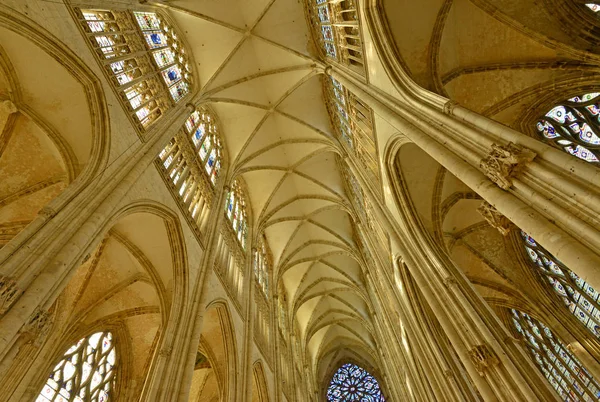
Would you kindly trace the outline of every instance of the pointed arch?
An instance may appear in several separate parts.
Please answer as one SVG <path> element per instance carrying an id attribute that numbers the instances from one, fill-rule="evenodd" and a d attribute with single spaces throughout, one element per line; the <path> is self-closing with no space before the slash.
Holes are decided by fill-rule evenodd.
<path id="1" fill-rule="evenodd" d="M 269 402 L 269 393 L 264 370 L 263 365 L 261 361 L 256 361 L 253 365 L 253 379 L 252 402 Z"/>

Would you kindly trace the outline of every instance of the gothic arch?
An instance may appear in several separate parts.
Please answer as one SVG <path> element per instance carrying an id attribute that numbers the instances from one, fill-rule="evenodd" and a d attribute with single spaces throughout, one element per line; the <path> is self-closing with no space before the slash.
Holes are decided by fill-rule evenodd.
<path id="1" fill-rule="evenodd" d="M 256 361 L 253 365 L 252 397 L 252 402 L 269 402 L 270 398 L 269 397 L 268 387 L 265 376 L 263 365 L 261 361 Z"/>
<path id="2" fill-rule="evenodd" d="M 10 105 L 6 119 L 2 124 L 5 134 L 0 144 L 0 175 L 5 186 L 0 190 L 0 224 L 5 235 L 0 242 L 0 246 L 12 239 L 28 225 L 42 208 L 52 202 L 53 208 L 58 209 L 84 188 L 91 185 L 98 172 L 106 166 L 110 141 L 110 127 L 108 123 L 108 111 L 101 83 L 88 66 L 56 38 L 27 17 L 1 6 L 0 11 L 0 29 L 6 42 L 0 43 L 0 100 L 5 106 Z M 10 178 L 20 176 L 22 182 L 16 183 Z M 30 226 L 27 232 L 33 232 L 39 228 Z M 19 159 L 12 158 L 13 155 L 20 155 Z"/>
<path id="3" fill-rule="evenodd" d="M 238 360 L 237 348 L 230 308 L 226 300 L 218 299 L 207 304 L 203 317 L 202 330 L 199 349 L 208 359 L 211 367 L 203 369 L 204 371 L 196 370 L 193 377 L 190 401 L 220 400 L 227 401 L 235 399 L 238 378 L 237 374 Z"/>

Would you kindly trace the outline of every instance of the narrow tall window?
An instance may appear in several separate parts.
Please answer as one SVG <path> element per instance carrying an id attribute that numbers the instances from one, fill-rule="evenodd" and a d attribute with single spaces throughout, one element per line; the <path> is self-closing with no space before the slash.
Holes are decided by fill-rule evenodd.
<path id="1" fill-rule="evenodd" d="M 343 85 L 331 76 L 326 82 L 325 96 L 332 116 L 332 122 L 339 137 L 347 144 L 369 176 L 369 180 L 379 184 L 375 187 L 379 187 L 381 180 L 380 178 L 378 158 L 372 110 L 352 93 L 342 86 Z"/>
<path id="2" fill-rule="evenodd" d="M 234 181 L 234 182 L 227 198 L 226 211 L 226 217 L 230 220 L 232 229 L 242 248 L 245 249 L 246 245 L 248 227 L 245 195 L 238 181 Z"/>
<path id="3" fill-rule="evenodd" d="M 341 366 L 334 374 L 328 389 L 327 396 L 328 402 L 366 401 L 375 402 L 383 402 L 385 401 L 378 382 L 371 374 L 362 368 L 354 364 L 347 363 Z"/>
<path id="4" fill-rule="evenodd" d="M 531 260 L 539 269 L 539 270 L 546 278 L 555 291 L 561 298 L 567 307 L 595 336 L 600 337 L 600 314 L 599 293 L 591 286 L 581 278 L 571 271 L 563 264 L 544 249 L 531 237 L 524 232 L 521 232 L 524 243 L 525 249 Z"/>
<path id="5" fill-rule="evenodd" d="M 66 351 L 62 359 L 54 368 L 38 397 L 35 402 L 72 402 L 107 402 L 114 399 L 113 391 L 115 379 L 116 355 L 111 332 L 97 332 L 80 340 Z"/>
<path id="6" fill-rule="evenodd" d="M 269 284 L 269 275 L 271 264 L 271 257 L 269 252 L 265 235 L 263 234 L 260 239 L 257 249 L 254 254 L 254 261 L 253 261 L 255 277 L 258 284 L 265 296 L 268 296 Z"/>
<path id="7" fill-rule="evenodd" d="M 79 16 L 81 25 L 96 55 L 111 78 L 111 82 L 119 94 L 122 101 L 134 120 L 144 129 L 161 116 L 172 104 L 181 100 L 189 91 L 191 83 L 191 70 L 187 54 L 174 29 L 159 14 L 150 12 L 94 10 L 75 9 Z"/>
<path id="8" fill-rule="evenodd" d="M 549 328 L 539 321 L 522 312 L 512 309 L 511 313 L 513 322 L 518 333 L 522 336 L 526 343 L 525 348 L 546 378 L 564 401 L 573 402 L 584 401 L 588 402 L 597 401 L 600 396 L 600 385 L 570 352 L 561 340 L 556 337 Z"/>
<path id="9" fill-rule="evenodd" d="M 551 109 L 537 122 L 537 130 L 544 140 L 585 161 L 596 164 L 600 164 L 600 104 L 600 93 L 595 92 L 573 97 Z"/>

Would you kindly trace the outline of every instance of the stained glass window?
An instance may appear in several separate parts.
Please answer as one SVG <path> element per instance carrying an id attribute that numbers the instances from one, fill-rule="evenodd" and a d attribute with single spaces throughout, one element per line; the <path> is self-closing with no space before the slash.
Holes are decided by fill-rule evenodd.
<path id="1" fill-rule="evenodd" d="M 253 265 L 254 269 L 255 277 L 260 287 L 265 295 L 268 295 L 269 283 L 269 275 L 271 263 L 271 257 L 269 252 L 265 235 L 263 234 L 260 238 L 259 243 L 257 249 L 254 254 L 254 258 Z"/>
<path id="2" fill-rule="evenodd" d="M 579 158 L 591 163 L 600 163 L 600 93 L 594 92 L 573 97 L 551 109 L 537 122 L 537 130 L 544 140 Z"/>
<path id="3" fill-rule="evenodd" d="M 201 230 L 206 229 L 213 193 L 220 173 L 222 156 L 222 148 L 219 129 L 214 116 L 209 108 L 202 107 L 195 110 L 184 123 L 183 128 L 160 153 L 158 157 L 158 163 L 162 170 L 164 176 L 177 192 L 180 204 Z"/>
<path id="4" fill-rule="evenodd" d="M 586 369 L 571 353 L 561 340 L 553 334 L 551 330 L 541 322 L 522 312 L 512 309 L 511 314 L 515 328 L 525 341 L 525 348 L 546 378 L 559 395 L 562 400 L 569 402 L 588 402 L 597 401 L 600 397 L 600 386 Z"/>
<path id="5" fill-rule="evenodd" d="M 112 82 L 121 96 L 128 110 L 141 127 L 145 128 L 162 115 L 166 109 L 183 98 L 189 92 L 191 85 L 191 69 L 186 52 L 175 31 L 160 14 L 150 12 L 124 11 L 79 10 L 82 26 L 102 64 L 113 78 Z"/>
<path id="6" fill-rule="evenodd" d="M 600 337 L 600 307 L 599 300 L 600 294 L 591 286 L 581 278 L 571 271 L 563 264 L 549 253 L 535 241 L 532 237 L 528 236 L 525 232 L 521 232 L 524 243 L 525 249 L 531 260 L 545 277 L 554 290 L 561 298 L 567 307 L 595 336 Z"/>
<path id="7" fill-rule="evenodd" d="M 237 180 L 235 180 L 227 198 L 226 211 L 226 215 L 230 221 L 233 231 L 241 246 L 245 249 L 246 245 L 248 229 L 246 203 L 245 196 L 241 186 Z"/>
<path id="8" fill-rule="evenodd" d="M 42 390 L 35 402 L 65 402 L 69 401 L 84 402 L 107 402 L 113 399 L 113 393 L 115 378 L 115 370 L 117 366 L 116 355 L 111 332 L 97 332 L 82 339 L 68 349 L 61 360 L 54 368 Z"/>
<path id="9" fill-rule="evenodd" d="M 347 0 L 343 1 L 335 0 L 313 0 L 313 6 L 311 9 L 311 14 L 315 31 L 316 39 L 324 51 L 327 57 L 351 67 L 360 67 L 356 70 L 364 75 L 363 51 L 355 0 Z"/>
<path id="10" fill-rule="evenodd" d="M 333 376 L 327 394 L 328 402 L 384 402 L 385 400 L 382 394 L 379 384 L 375 378 L 364 369 L 354 364 L 348 363 L 340 367 Z"/>

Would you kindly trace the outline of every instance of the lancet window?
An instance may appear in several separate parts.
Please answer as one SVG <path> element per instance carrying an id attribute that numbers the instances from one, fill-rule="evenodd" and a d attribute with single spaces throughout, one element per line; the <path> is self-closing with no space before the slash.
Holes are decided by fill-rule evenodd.
<path id="1" fill-rule="evenodd" d="M 192 80 L 190 63 L 185 49 L 173 27 L 159 13 L 133 11 L 97 10 L 75 9 L 82 27 L 96 55 L 110 78 L 111 82 L 116 89 L 124 105 L 138 127 L 144 129 L 159 118 L 170 106 L 179 101 L 189 92 Z"/>
<path id="2" fill-rule="evenodd" d="M 597 401 L 600 396 L 600 386 L 586 369 L 571 353 L 560 339 L 554 335 L 550 329 L 539 321 L 522 312 L 512 309 L 511 316 L 516 330 L 525 341 L 525 348 L 546 378 L 564 401 L 572 402 L 589 401 Z"/>
<path id="3" fill-rule="evenodd" d="M 269 275 L 271 264 L 271 256 L 268 247 L 265 235 L 263 234 L 260 238 L 257 248 L 254 253 L 253 267 L 256 281 L 265 296 L 268 296 L 269 286 Z"/>
<path id="4" fill-rule="evenodd" d="M 158 162 L 169 183 L 175 190 L 181 204 L 191 219 L 200 229 L 204 229 L 221 166 L 222 152 L 219 129 L 214 116 L 207 108 L 201 108 L 194 111 L 186 121 L 184 128 L 159 154 Z"/>
<path id="5" fill-rule="evenodd" d="M 248 226 L 247 219 L 246 201 L 244 193 L 237 179 L 233 184 L 227 198 L 226 213 L 227 217 L 231 223 L 231 227 L 238 241 L 244 250 L 246 246 Z"/>
<path id="6" fill-rule="evenodd" d="M 600 305 L 599 300 L 600 294 L 590 285 L 570 270 L 563 264 L 544 249 L 531 237 L 525 233 L 521 232 L 527 254 L 553 288 L 555 292 L 559 295 L 567 307 L 595 336 L 600 337 Z"/>
<path id="7" fill-rule="evenodd" d="M 380 402 L 385 401 L 378 382 L 370 373 L 355 364 L 348 363 L 341 366 L 334 374 L 328 389 L 327 396 L 328 402 L 365 401 Z"/>
<path id="8" fill-rule="evenodd" d="M 98 332 L 81 339 L 67 350 L 62 359 L 54 368 L 35 402 L 74 402 L 107 402 L 114 399 L 115 371 L 117 367 L 117 358 L 111 332 Z"/>
<path id="9" fill-rule="evenodd" d="M 566 101 L 554 107 L 543 116 L 537 123 L 537 130 L 544 140 L 585 161 L 596 164 L 600 164 L 600 93 L 594 92 L 570 98 Z"/>
<path id="10" fill-rule="evenodd" d="M 332 121 L 338 135 L 348 146 L 360 162 L 374 183 L 380 183 L 380 179 L 377 150 L 373 120 L 373 114 L 372 110 L 334 78 L 327 79 L 326 92 L 327 103 L 333 117 Z"/>
<path id="11" fill-rule="evenodd" d="M 354 175 L 346 164 L 342 164 L 342 171 L 346 180 L 347 186 L 347 191 L 349 192 L 351 200 L 366 226 L 370 230 L 376 235 L 376 242 L 381 247 L 380 251 L 386 256 L 389 255 L 389 237 L 379 222 L 375 217 L 371 203 L 364 193 L 362 187 Z"/>
<path id="12" fill-rule="evenodd" d="M 308 0 L 310 7 L 313 24 L 315 28 L 317 39 L 327 56 L 336 61 L 352 68 L 356 71 L 364 75 L 363 49 L 360 30 L 357 9 L 355 0 Z"/>

